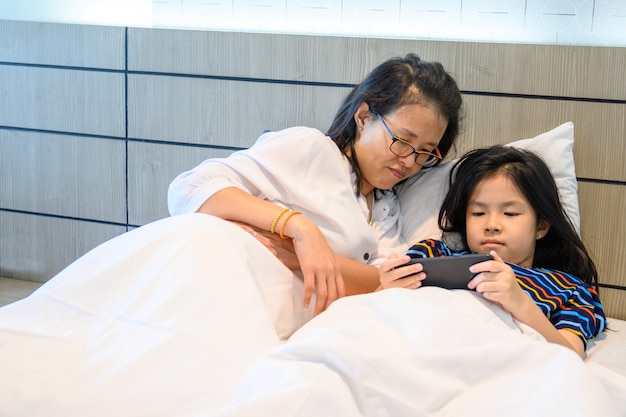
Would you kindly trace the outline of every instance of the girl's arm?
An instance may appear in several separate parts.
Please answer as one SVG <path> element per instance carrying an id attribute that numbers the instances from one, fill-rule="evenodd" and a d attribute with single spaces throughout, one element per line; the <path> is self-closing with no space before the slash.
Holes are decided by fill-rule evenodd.
<path id="1" fill-rule="evenodd" d="M 292 238 L 295 253 L 298 259 L 304 279 L 304 307 L 308 308 L 314 288 L 317 294 L 315 309 L 315 315 L 326 309 L 331 302 L 345 294 L 343 279 L 338 261 L 322 233 L 315 223 L 302 214 L 295 215 L 288 217 L 289 213 L 285 213 L 274 227 L 277 232 L 282 230 L 284 235 Z M 235 187 L 229 187 L 216 192 L 199 207 L 198 212 L 214 215 L 223 219 L 248 224 L 262 230 L 269 230 L 277 215 L 283 208 L 265 200 L 260 199 Z"/>
<path id="2" fill-rule="evenodd" d="M 575 334 L 567 330 L 557 330 L 535 303 L 524 291 L 520 286 L 511 267 L 505 263 L 493 250 L 491 253 L 495 261 L 488 261 L 477 264 L 471 267 L 471 272 L 480 273 L 467 285 L 471 289 L 475 289 L 487 299 L 496 302 L 516 319 L 536 330 L 549 342 L 559 344 L 573 350 L 579 357 L 584 358 L 584 346 L 582 340 Z"/>
<path id="3" fill-rule="evenodd" d="M 514 318 L 530 326 L 538 332 L 549 342 L 559 344 L 573 350 L 584 360 L 584 346 L 580 337 L 568 330 L 562 329 L 556 329 L 553 325 L 535 303 L 524 293 L 526 300 L 516 306 L 514 302 L 511 310 L 503 306 Z"/>

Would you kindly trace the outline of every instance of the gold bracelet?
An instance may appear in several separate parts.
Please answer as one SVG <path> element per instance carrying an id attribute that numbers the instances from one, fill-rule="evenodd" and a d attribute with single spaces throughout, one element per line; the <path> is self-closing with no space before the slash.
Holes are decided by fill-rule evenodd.
<path id="1" fill-rule="evenodd" d="M 283 234 L 285 226 L 290 218 L 294 215 L 299 214 L 303 214 L 299 211 L 293 211 L 286 217 L 280 229 L 280 233 L 279 234 L 282 239 L 288 239 L 289 237 Z"/>
<path id="2" fill-rule="evenodd" d="M 276 227 L 280 219 L 286 212 L 290 210 L 289 208 L 284 208 L 277 214 L 273 221 L 271 225 L 270 231 L 272 234 L 276 233 Z"/>

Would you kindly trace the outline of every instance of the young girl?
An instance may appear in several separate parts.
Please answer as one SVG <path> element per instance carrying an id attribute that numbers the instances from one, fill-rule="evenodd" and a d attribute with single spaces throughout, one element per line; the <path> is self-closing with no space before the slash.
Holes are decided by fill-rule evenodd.
<path id="1" fill-rule="evenodd" d="M 454 167 L 450 175 L 450 187 L 439 212 L 439 224 L 444 233 L 443 242 L 430 239 L 419 242 L 410 248 L 405 257 L 391 256 L 380 268 L 381 287 L 419 288 L 426 277 L 420 264 L 400 267 L 411 258 L 457 255 L 469 252 L 491 254 L 495 259 L 474 265 L 469 269 L 477 275 L 468 284 L 469 289 L 475 290 L 489 300 L 496 302 L 516 319 L 534 328 L 550 342 L 561 344 L 573 350 L 583 357 L 587 342 L 605 329 L 606 319 L 597 291 L 597 272 L 593 262 L 560 203 L 556 184 L 546 164 L 536 154 L 503 145 L 471 151 L 464 155 Z M 454 236 L 461 238 L 455 250 L 451 249 Z"/>

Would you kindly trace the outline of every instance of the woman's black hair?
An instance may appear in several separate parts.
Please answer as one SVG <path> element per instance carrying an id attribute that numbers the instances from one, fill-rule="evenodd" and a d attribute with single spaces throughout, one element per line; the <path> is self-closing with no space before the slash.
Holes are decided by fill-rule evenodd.
<path id="1" fill-rule="evenodd" d="M 410 53 L 404 58 L 393 58 L 379 65 L 359 84 L 355 86 L 345 98 L 326 134 L 335 142 L 341 151 L 349 160 L 356 175 L 357 194 L 359 192 L 362 176 L 354 147 L 357 127 L 354 116 L 362 102 L 368 103 L 370 113 L 384 116 L 405 105 L 431 103 L 437 108 L 448 123 L 445 131 L 437 147 L 444 158 L 453 146 L 460 129 L 462 97 L 455 80 L 448 74 L 440 63 L 423 61 L 415 54 Z"/>
<path id="2" fill-rule="evenodd" d="M 558 189 L 551 172 L 543 160 L 533 152 L 506 146 L 496 146 L 473 150 L 463 155 L 451 170 L 449 180 L 450 188 L 442 204 L 438 218 L 439 225 L 444 233 L 444 241 L 451 232 L 460 234 L 464 251 L 469 251 L 466 230 L 466 211 L 472 194 L 479 183 L 485 179 L 500 174 L 506 175 L 519 189 L 536 212 L 537 220 L 545 220 L 550 226 L 548 232 L 542 239 L 537 239 L 532 266 L 558 270 L 574 275 L 597 288 L 597 271 L 595 265 L 562 205 L 559 198 Z"/>

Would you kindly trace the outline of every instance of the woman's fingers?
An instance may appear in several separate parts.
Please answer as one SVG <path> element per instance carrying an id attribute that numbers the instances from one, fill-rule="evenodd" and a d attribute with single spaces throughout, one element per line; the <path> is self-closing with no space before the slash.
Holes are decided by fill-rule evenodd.
<path id="1" fill-rule="evenodd" d="M 314 316 L 322 312 L 334 301 L 345 295 L 345 290 L 342 276 L 338 269 L 334 269 L 333 271 L 317 274 L 313 277 L 309 278 L 305 275 L 304 307 L 306 310 L 309 306 L 314 292 L 315 294 L 315 301 Z"/>
<path id="2" fill-rule="evenodd" d="M 408 255 L 398 256 L 392 253 L 383 264 L 379 268 L 380 281 L 383 288 L 388 288 L 397 287 L 401 288 L 414 289 L 421 286 L 421 281 L 425 278 L 425 274 L 420 272 L 423 270 L 422 264 L 418 263 L 407 265 L 411 258 Z"/>
<path id="3" fill-rule="evenodd" d="M 314 293 L 316 294 L 315 309 L 316 315 L 322 312 L 335 300 L 345 295 L 345 286 L 334 254 L 328 245 L 325 239 L 315 224 L 302 216 L 300 220 L 305 222 L 306 230 L 304 239 L 298 239 L 298 252 L 293 238 L 282 239 L 277 235 L 244 223 L 236 222 L 231 222 L 243 229 L 264 245 L 275 256 L 292 271 L 300 270 L 303 274 L 304 284 L 304 308 L 308 309 Z M 301 256 L 303 262 L 306 266 L 301 265 Z"/>
<path id="4" fill-rule="evenodd" d="M 413 289 L 421 287 L 422 282 L 426 277 L 426 273 L 418 272 L 420 273 L 413 274 L 406 276 L 401 276 L 396 278 L 392 280 L 387 283 L 387 287 L 393 287 L 406 288 Z"/>
<path id="5" fill-rule="evenodd" d="M 345 294 L 345 288 L 342 276 L 334 257 L 331 252 L 333 262 L 326 263 L 324 267 L 319 263 L 314 267 L 310 268 L 303 268 L 304 286 L 304 297 L 303 304 L 305 309 L 309 308 L 310 302 L 315 292 L 315 303 L 314 314 L 317 315 L 326 309 L 331 303 Z"/>
<path id="6" fill-rule="evenodd" d="M 328 292 L 324 309 L 328 308 L 331 303 L 345 295 L 345 290 L 344 285 L 343 278 L 339 270 L 337 270 L 336 273 L 328 277 Z"/>
<path id="7" fill-rule="evenodd" d="M 309 270 L 309 268 L 303 267 L 302 271 L 303 275 L 304 285 L 303 306 L 305 310 L 309 308 L 312 296 L 315 290 L 317 291 L 316 303 L 319 303 L 322 298 L 325 298 L 325 289 L 317 288 L 318 284 L 316 275 L 314 271 Z"/>
<path id="8" fill-rule="evenodd" d="M 314 311 L 314 315 L 318 315 L 326 308 L 329 294 L 328 291 L 327 281 L 326 277 L 322 277 L 317 280 L 316 286 L 315 291 L 316 289 L 316 303 Z"/>
<path id="9" fill-rule="evenodd" d="M 321 231 L 314 222 L 303 215 L 293 217 L 289 224 L 292 237 L 291 241 L 284 243 L 286 251 L 293 248 L 297 257 L 304 280 L 304 296 L 303 303 L 304 307 L 308 309 L 314 292 L 316 293 L 315 314 L 319 314 L 333 301 L 345 292 L 338 261 Z"/>
<path id="10" fill-rule="evenodd" d="M 383 264 L 379 267 L 385 271 L 389 271 L 400 266 L 408 263 L 411 258 L 407 255 L 399 256 L 395 253 L 391 253 L 383 263 Z"/>

